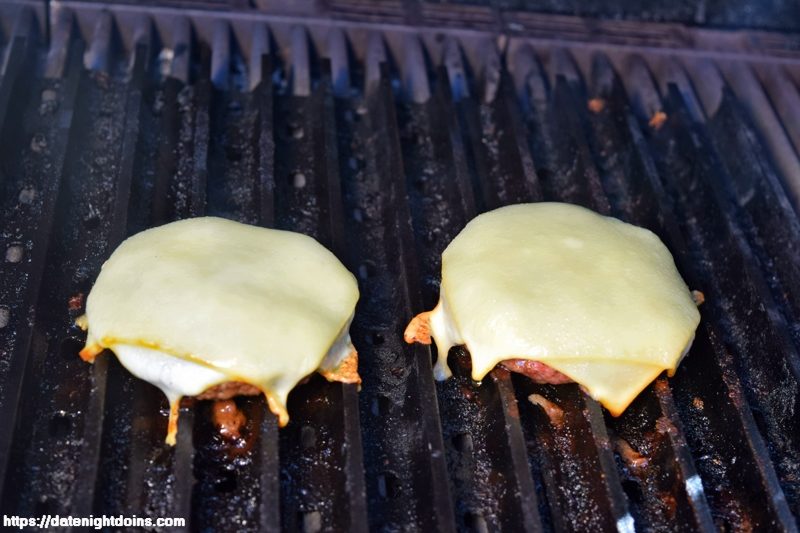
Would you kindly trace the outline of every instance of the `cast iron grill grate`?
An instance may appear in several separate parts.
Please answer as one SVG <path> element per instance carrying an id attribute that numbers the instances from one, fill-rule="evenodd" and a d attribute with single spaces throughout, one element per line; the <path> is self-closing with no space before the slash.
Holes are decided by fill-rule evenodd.
<path id="1" fill-rule="evenodd" d="M 196 530 L 425 530 L 796 530 L 800 506 L 800 328 L 800 252 L 798 130 L 800 63 L 796 38 L 779 34 L 735 33 L 613 22 L 588 26 L 578 19 L 504 13 L 501 21 L 479 6 L 428 6 L 410 19 L 407 4 L 386 2 L 368 18 L 357 18 L 344 1 L 329 4 L 337 19 L 74 2 L 52 3 L 46 17 L 39 2 L 0 5 L 4 62 L 0 83 L 0 372 L 0 492 L 4 514 L 183 516 Z M 125 236 L 171 220 L 204 214 L 309 233 L 334 251 L 358 277 L 362 296 L 351 333 L 360 355 L 363 390 L 314 378 L 291 394 L 289 426 L 280 430 L 260 399 L 236 400 L 248 419 L 246 447 L 228 447 L 210 427 L 208 401 L 184 407 L 176 448 L 164 447 L 165 403 L 157 389 L 132 377 L 110 356 L 89 367 L 77 358 L 82 333 L 72 324 L 103 261 Z M 543 200 L 574 202 L 652 229 L 667 243 L 690 286 L 704 291 L 703 320 L 694 347 L 674 378 L 660 377 L 620 418 L 612 418 L 574 385 L 541 386 L 497 368 L 480 386 L 471 382 L 463 349 L 452 350 L 453 380 L 434 383 L 429 348 L 405 345 L 400 335 L 409 317 L 437 300 L 441 250 L 477 213 L 511 203 Z M 527 399 L 537 394 L 564 411 L 561 425 Z"/>

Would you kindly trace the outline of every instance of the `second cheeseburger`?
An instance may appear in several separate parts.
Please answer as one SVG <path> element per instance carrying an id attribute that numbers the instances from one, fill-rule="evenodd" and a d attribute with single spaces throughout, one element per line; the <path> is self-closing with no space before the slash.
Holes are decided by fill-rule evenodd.
<path id="1" fill-rule="evenodd" d="M 472 361 L 472 379 L 479 381 L 498 364 L 544 383 L 576 382 L 615 416 L 620 415 L 641 391 L 665 369 L 671 376 L 691 346 L 700 317 L 691 293 L 679 273 L 669 251 L 654 233 L 575 205 L 559 203 L 539 203 L 508 206 L 476 217 L 449 245 L 442 255 L 442 278 L 439 304 L 431 311 L 416 315 L 405 331 L 405 341 L 429 344 L 434 339 L 439 355 L 434 369 L 437 380 L 451 376 L 446 360 L 450 347 L 465 344 Z"/>

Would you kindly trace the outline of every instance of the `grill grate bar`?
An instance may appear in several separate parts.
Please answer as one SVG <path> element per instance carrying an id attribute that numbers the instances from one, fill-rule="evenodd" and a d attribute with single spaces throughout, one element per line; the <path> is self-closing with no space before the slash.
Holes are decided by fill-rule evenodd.
<path id="1" fill-rule="evenodd" d="M 192 522 L 198 519 L 201 509 L 193 503 L 193 494 L 197 488 L 193 467 L 197 453 L 193 444 L 197 405 L 188 405 L 180 408 L 178 433 L 175 447 L 170 449 L 164 445 L 162 440 L 166 427 L 158 424 L 159 433 L 153 447 L 146 452 L 152 459 L 147 469 L 144 488 L 145 508 L 152 509 L 154 515 L 186 517 L 186 531 L 191 527 Z M 206 61 L 193 88 L 194 99 L 186 112 L 193 113 L 189 153 L 180 153 L 178 176 L 183 179 L 183 189 L 180 181 L 172 186 L 176 201 L 171 206 L 169 220 L 174 220 L 202 216 L 206 213 L 208 201 L 207 185 L 209 169 L 209 150 L 211 131 L 212 88 Z M 156 219 L 165 220 L 163 213 L 154 213 Z M 188 172 L 182 169 L 184 164 L 189 168 Z"/>
<path id="2" fill-rule="evenodd" d="M 274 198 L 275 184 L 275 146 L 273 122 L 274 111 L 273 85 L 271 76 L 273 71 L 273 56 L 262 47 L 259 63 L 260 67 L 260 82 L 253 92 L 258 112 L 257 133 L 254 137 L 258 162 L 257 173 L 258 178 L 256 203 L 259 213 L 259 223 L 266 227 L 275 227 L 275 202 Z M 279 430 L 276 417 L 267 409 L 266 402 L 261 402 L 259 423 L 260 437 L 258 459 L 258 467 L 260 471 L 259 486 L 260 490 L 258 503 L 261 529 L 269 531 L 279 531 L 281 522 L 280 509 L 280 491 Z"/>
<path id="3" fill-rule="evenodd" d="M 526 530 L 541 529 L 535 488 L 531 475 L 511 381 L 507 372 L 500 370 L 492 373 L 490 379 L 476 387 L 468 371 L 455 368 L 455 378 L 437 385 L 440 407 L 446 421 L 443 429 L 446 441 L 452 444 L 446 448 L 449 464 L 459 470 L 452 481 L 456 499 L 458 527 L 521 527 Z M 434 97 L 424 103 L 401 105 L 405 167 L 409 186 L 418 256 L 422 262 L 422 276 L 426 282 L 423 291 L 425 308 L 431 308 L 438 297 L 429 280 L 439 278 L 442 247 L 476 214 L 463 138 L 458 126 L 446 69 L 439 67 Z M 476 475 L 486 470 L 501 473 L 497 481 L 487 482 Z M 466 367 L 464 350 L 457 350 L 455 367 Z M 432 197 L 439 200 L 434 203 L 426 201 Z"/>
<path id="4" fill-rule="evenodd" d="M 714 109 L 706 109 L 709 117 L 706 123 L 711 140 L 719 153 L 727 155 L 723 161 L 731 182 L 712 182 L 718 201 L 731 219 L 739 221 L 750 245 L 758 257 L 760 265 L 775 301 L 782 309 L 796 345 L 800 346 L 800 256 L 800 223 L 770 159 L 764 155 L 756 133 L 741 103 L 719 77 L 719 72 L 710 68 L 706 73 L 706 84 L 711 77 L 720 87 L 721 99 Z"/>
<path id="5" fill-rule="evenodd" d="M 23 263 L 2 273 L 0 320 L 3 324 L 0 333 L 1 344 L 0 355 L 5 364 L 0 369 L 0 416 L 7 421 L 9 429 L 0 435 L 0 502 L 3 495 L 2 481 L 5 477 L 20 398 L 22 384 L 25 376 L 30 344 L 31 327 L 24 324 L 23 317 L 30 316 L 36 300 L 40 282 L 46 244 L 42 244 L 49 232 L 46 226 L 52 217 L 47 214 L 52 208 L 52 196 L 57 185 L 48 184 L 44 197 L 51 202 L 44 202 L 41 209 L 44 216 L 41 224 L 42 232 L 36 232 L 36 227 L 30 227 L 30 235 L 25 235 L 25 226 L 16 214 L 12 206 L 3 206 L 2 243 L 6 262 Z M 4 161 L 9 161 L 12 147 L 17 148 L 15 125 L 20 123 L 21 106 L 11 106 L 12 100 L 17 103 L 24 98 L 24 92 L 30 85 L 30 71 L 22 67 L 30 58 L 33 48 L 27 37 L 14 35 L 8 46 L 5 67 L 0 84 L 0 136 L 4 149 L 2 155 Z M 7 165 L 0 174 L 0 185 L 9 189 L 15 175 L 7 175 Z M 26 263 L 32 266 L 28 269 L 21 268 Z M 32 253 L 30 261 L 24 256 Z"/>
<path id="6" fill-rule="evenodd" d="M 562 74 L 556 75 L 555 84 L 548 97 L 546 82 L 534 58 L 523 59 L 531 69 L 527 74 L 527 87 L 544 94 L 532 93 L 529 98 L 531 104 L 529 120 L 542 143 L 534 146 L 533 156 L 544 200 L 565 201 L 584 205 L 606 213 L 609 207 L 600 187 L 599 179 L 586 144 L 579 136 L 581 129 L 567 80 Z M 587 446 L 579 441 L 580 436 L 567 434 L 556 424 L 550 424 L 552 444 L 561 448 L 560 452 L 567 457 L 577 448 L 595 468 L 579 474 L 592 489 L 583 496 L 599 509 L 597 518 L 606 521 L 607 527 L 627 527 L 631 519 L 628 509 L 628 501 L 622 489 L 600 409 L 594 400 L 579 393 L 576 385 L 557 387 L 540 387 L 524 384 L 524 396 L 541 389 L 541 395 L 557 404 L 565 412 L 565 420 L 580 420 L 581 431 L 594 446 Z M 561 505 L 566 513 L 581 515 L 585 510 L 567 494 L 560 493 Z M 575 475 L 575 466 L 562 459 L 559 474 L 567 479 Z M 570 60 L 562 54 L 555 67 L 570 75 Z M 559 492 L 565 481 L 557 481 Z M 519 53 L 532 54 L 531 49 Z M 539 420 L 547 418 L 539 414 Z"/>
<path id="7" fill-rule="evenodd" d="M 380 64 L 376 72 L 366 72 L 372 81 L 364 98 L 342 117 L 354 130 L 349 149 L 344 149 L 354 164 L 346 171 L 345 194 L 350 214 L 348 227 L 350 255 L 359 274 L 362 296 L 353 330 L 353 341 L 369 348 L 364 360 L 363 388 L 360 398 L 364 439 L 382 445 L 365 449 L 365 469 L 369 478 L 378 482 L 367 486 L 370 528 L 395 528 L 410 527 L 451 531 L 455 529 L 438 411 L 428 348 L 404 345 L 401 336 L 407 320 L 420 305 L 409 213 L 405 201 L 404 168 L 390 79 L 385 64 Z M 385 57 L 381 39 L 370 39 L 369 57 Z M 398 498 L 410 498 L 413 506 L 397 506 Z M 362 163 L 360 153 L 367 153 Z M 347 140 L 340 138 L 340 147 Z"/>
<path id="8" fill-rule="evenodd" d="M 603 45 L 511 37 L 506 57 L 514 59 L 512 80 L 486 31 L 416 29 L 334 20 L 334 30 L 315 19 L 258 16 L 256 21 L 156 8 L 151 22 L 160 39 L 147 42 L 150 17 L 139 17 L 135 7 L 113 7 L 103 15 L 87 2 L 59 8 L 50 53 L 39 50 L 30 12 L 19 20 L 3 51 L 9 57 L 0 85 L 1 247 L 23 261 L 1 266 L 0 302 L 9 322 L 0 332 L 12 366 L 0 366 L 0 412 L 18 418 L 15 432 L 0 437 L 1 506 L 12 513 L 183 515 L 194 529 L 226 529 L 241 523 L 255 529 L 567 529 L 571 527 L 724 529 L 735 526 L 795 530 L 800 425 L 793 417 L 800 377 L 796 258 L 798 222 L 784 178 L 794 156 L 792 113 L 775 116 L 798 95 L 788 54 L 783 78 L 758 81 L 782 66 L 750 64 L 754 55 L 676 51 L 693 80 L 662 51 L 632 57 L 622 35 L 606 50 L 625 77 L 619 81 L 609 63 L 588 56 Z M 280 431 L 261 398 L 235 400 L 247 417 L 248 452 L 229 462 L 211 425 L 210 401 L 183 407 L 177 448 L 164 447 L 163 396 L 104 355 L 91 370 L 74 357 L 81 344 L 64 302 L 87 290 L 102 260 L 127 232 L 207 212 L 243 221 L 304 231 L 334 250 L 358 276 L 362 295 L 352 336 L 361 353 L 362 389 L 316 380 L 292 392 L 292 423 Z M 412 313 L 432 306 L 437 296 L 440 250 L 475 213 L 501 205 L 543 198 L 565 199 L 651 227 L 668 242 L 688 282 L 708 296 L 693 352 L 672 380 L 661 377 L 619 418 L 610 418 L 575 386 L 547 387 L 497 368 L 479 387 L 472 383 L 464 350 L 449 354 L 456 378 L 434 385 L 427 348 L 403 345 L 400 335 Z M 535 392 L 564 412 L 562 427 L 526 398 Z M 70 43 L 72 26 L 90 36 L 84 72 L 80 40 L 55 54 L 56 43 Z M 585 109 L 586 92 L 606 105 L 598 114 Z M 448 21 L 449 13 L 423 10 L 422 19 Z M 657 65 L 665 99 L 654 86 L 650 66 Z M 638 473 L 631 460 L 638 451 L 649 463 Z M 400 66 L 400 80 L 389 75 L 386 60 Z M 42 61 L 45 73 L 21 67 Z M 530 42 L 548 67 L 542 72 Z M 172 48 L 142 50 L 158 41 Z M 400 14 L 425 6 L 411 1 Z"/>
<path id="9" fill-rule="evenodd" d="M 3 243 L 20 254 L 19 268 L 6 268 L 3 277 L 3 291 L 16 288 L 14 294 L 3 293 L 3 303 L 9 311 L 8 325 L 1 332 L 9 335 L 2 344 L 9 352 L 11 358 L 7 373 L 3 376 L 2 391 L 4 398 L 2 405 L 3 420 L 9 421 L 9 430 L 1 434 L 0 469 L 4 507 L 18 495 L 18 491 L 6 492 L 10 466 L 19 452 L 12 439 L 29 436 L 29 428 L 19 413 L 31 402 L 22 393 L 33 381 L 31 366 L 36 366 L 38 357 L 31 349 L 42 349 L 43 342 L 34 335 L 33 319 L 43 274 L 59 188 L 67 163 L 70 146 L 75 142 L 77 117 L 83 108 L 77 103 L 81 81 L 80 59 L 83 51 L 80 43 L 74 43 L 70 48 L 68 77 L 61 83 L 37 80 L 25 85 L 29 94 L 46 95 L 48 106 L 42 109 L 47 118 L 41 118 L 37 108 L 35 115 L 28 109 L 27 117 L 18 116 L 14 122 L 3 122 L 3 137 L 5 171 L 14 170 L 2 176 L 6 194 L 3 209 Z M 44 141 L 49 150 L 40 154 L 28 147 L 21 146 L 19 142 L 38 134 L 36 148 Z M 18 123 L 29 126 L 21 133 L 15 129 L 10 140 L 5 137 Z M 8 61 L 10 66 L 23 50 L 17 47 Z M 20 153 L 30 158 L 29 166 L 23 168 Z M 12 80 L 8 69 L 3 79 L 4 85 Z M 37 175 L 45 175 L 48 179 L 37 181 Z M 54 121 L 48 120 L 53 113 L 58 118 Z M 15 101 L 20 103 L 28 99 L 23 97 Z M 14 107 L 21 112 L 23 108 L 18 104 Z M 15 117 L 7 114 L 5 120 Z"/>
<path id="10" fill-rule="evenodd" d="M 474 203 L 480 212 L 502 205 L 520 202 L 538 194 L 538 181 L 524 135 L 516 113 L 516 99 L 509 74 L 497 64 L 492 64 L 493 57 L 490 49 L 485 57 L 483 98 L 477 102 L 477 91 L 466 93 L 454 103 L 462 132 L 472 187 L 475 196 Z M 553 461 L 546 448 L 532 444 L 527 446 L 520 423 L 527 405 L 525 397 L 519 400 L 522 405 L 517 404 L 512 381 L 507 373 L 497 368 L 492 375 L 501 399 L 502 415 L 512 458 L 517 458 L 513 468 L 518 477 L 519 497 L 525 500 L 522 505 L 531 506 L 538 503 L 538 510 L 524 510 L 540 521 L 539 529 L 567 529 L 568 516 L 552 503 L 548 504 L 548 499 L 554 499 L 556 481 L 545 465 Z M 501 136 L 496 145 L 484 144 L 493 134 Z M 527 466 L 531 475 L 522 474 Z M 522 454 L 523 460 L 517 459 Z"/>
<path id="11" fill-rule="evenodd" d="M 319 164 L 315 175 L 328 177 L 325 190 L 328 201 L 329 215 L 328 227 L 331 234 L 331 248 L 339 258 L 345 259 L 346 251 L 346 243 L 343 198 L 343 186 L 341 182 L 337 138 L 336 105 L 334 95 L 345 95 L 349 93 L 349 69 L 347 63 L 346 45 L 343 33 L 334 33 L 332 39 L 339 43 L 337 47 L 338 53 L 334 55 L 337 68 L 335 82 L 332 75 L 333 64 L 327 59 L 322 61 L 322 94 L 320 119 L 315 122 L 316 127 L 322 126 L 322 131 L 314 131 L 317 153 L 314 160 Z M 349 511 L 349 523 L 346 528 L 350 531 L 366 531 L 368 524 L 359 410 L 358 395 L 359 385 L 337 383 L 333 385 L 341 389 L 344 445 L 342 447 L 345 465 L 345 491 L 348 497 Z"/>
<path id="12" fill-rule="evenodd" d="M 321 62 L 322 79 L 320 85 L 317 119 L 312 126 L 315 152 L 315 176 L 323 177 L 320 197 L 326 200 L 328 212 L 327 222 L 323 223 L 330 235 L 329 246 L 339 258 L 344 258 L 346 248 L 343 215 L 342 185 L 340 179 L 340 170 L 336 132 L 336 105 L 334 99 L 334 91 L 345 91 L 349 81 L 348 77 L 343 78 L 338 75 L 335 86 L 332 79 L 330 60 L 326 59 Z M 358 405 L 358 386 L 339 383 L 334 383 L 333 387 L 340 389 L 342 416 L 342 450 L 345 474 L 345 482 L 344 491 L 347 495 L 349 522 L 345 527 L 350 531 L 367 531 L 366 496 L 364 481 L 363 460 Z M 338 59 L 337 65 L 343 72 L 348 73 L 345 54 Z"/>
<path id="13" fill-rule="evenodd" d="M 171 181 L 178 169 L 178 148 L 181 115 L 178 101 L 180 92 L 186 91 L 186 85 L 175 77 L 170 76 L 164 81 L 163 92 L 160 96 L 163 100 L 163 110 L 159 123 L 159 130 L 162 136 L 158 145 L 152 199 L 152 226 L 159 226 L 169 221 L 170 215 L 170 206 L 174 204 L 175 198 L 171 197 L 170 190 Z"/>
<path id="14" fill-rule="evenodd" d="M 260 405 L 260 416 L 257 423 L 260 430 L 258 446 L 259 446 L 258 462 L 256 466 L 260 472 L 258 509 L 259 523 L 260 529 L 266 531 L 279 531 L 281 522 L 280 509 L 280 476 L 278 426 L 277 419 L 268 409 L 265 402 Z"/>
<path id="15" fill-rule="evenodd" d="M 640 487 L 628 491 L 641 510 L 636 515 L 659 521 L 664 525 L 672 523 L 677 519 L 687 527 L 709 531 L 715 529 L 706 498 L 690 482 L 697 474 L 691 455 L 681 431 L 671 430 L 681 425 L 667 380 L 662 376 L 643 392 L 631 408 L 618 419 L 607 418 L 615 438 L 625 439 L 616 442 L 626 478 Z M 649 223 L 643 209 L 628 199 L 618 186 L 628 175 L 640 171 L 629 162 L 636 157 L 634 144 L 624 131 L 629 110 L 625 104 L 621 85 L 607 57 L 597 55 L 592 57 L 590 99 L 585 106 L 575 102 L 575 109 L 586 110 L 591 101 L 595 106 L 592 114 L 582 110 L 582 121 L 586 126 L 593 152 L 603 179 L 603 185 L 615 215 L 640 225 Z M 646 451 L 648 464 L 643 468 L 637 467 L 627 448 L 629 444 Z M 660 110 L 660 104 L 655 104 L 655 111 Z M 665 498 L 663 494 L 671 494 L 670 498 Z"/>
<path id="16" fill-rule="evenodd" d="M 0 124 L 5 125 L 13 121 L 14 109 L 9 109 L 12 100 L 19 101 L 19 92 L 23 81 L 30 77 L 31 71 L 24 68 L 25 64 L 32 59 L 31 54 L 36 47 L 29 41 L 34 38 L 33 31 L 21 32 L 15 31 L 5 52 L 5 59 L 2 77 L 0 81 Z M 21 15 L 16 25 L 24 29 L 26 19 Z M 31 26 L 32 21 L 28 20 L 27 26 Z M 28 13 L 27 9 L 22 13 Z M 11 120 L 8 119 L 11 113 Z"/>
<path id="17" fill-rule="evenodd" d="M 792 198 L 798 214 L 800 214 L 800 180 L 796 177 L 800 176 L 800 158 L 787 135 L 786 131 L 770 102 L 755 74 L 749 65 L 720 61 L 720 68 L 731 88 L 738 98 L 740 103 L 749 113 L 750 117 L 759 128 L 764 146 L 782 175 L 787 192 Z"/>
<path id="18" fill-rule="evenodd" d="M 791 79 L 786 69 L 770 65 L 759 65 L 755 67 L 759 80 L 763 86 L 771 102 L 774 109 L 794 147 L 796 153 L 800 153 L 800 92 Z"/>
<path id="19" fill-rule="evenodd" d="M 712 258 L 716 265 L 716 275 L 705 284 L 712 290 L 712 301 L 717 300 L 722 310 L 730 321 L 726 333 L 738 348 L 737 370 L 744 381 L 751 405 L 770 415 L 759 423 L 773 450 L 777 469 L 784 482 L 788 498 L 792 501 L 793 472 L 798 466 L 798 444 L 795 437 L 800 431 L 786 431 L 798 423 L 794 416 L 784 410 L 783 405 L 798 394 L 799 359 L 786 330 L 781 316 L 771 299 L 767 285 L 757 268 L 757 263 L 740 230 L 728 218 L 717 202 L 724 203 L 710 184 L 730 180 L 709 143 L 684 119 L 676 125 L 675 141 L 684 151 L 680 154 L 664 149 L 662 163 L 677 168 L 673 173 L 676 187 L 683 180 L 682 190 L 673 192 L 680 197 L 689 227 L 701 209 L 706 223 L 701 227 L 692 226 L 693 253 Z M 756 360 L 760 361 L 761 368 L 754 366 Z M 677 95 L 670 103 L 677 105 Z M 770 379 L 770 385 L 766 385 L 765 379 Z M 764 366 L 765 360 L 773 363 Z M 727 276 L 719 277 L 725 271 Z"/>
<path id="20" fill-rule="evenodd" d="M 329 383 L 316 375 L 310 384 L 296 388 L 290 396 L 291 424 L 281 431 L 280 447 L 283 483 L 281 519 L 285 528 L 291 529 L 320 527 L 355 531 L 366 526 L 366 514 L 355 386 Z M 301 27 L 292 31 L 295 48 L 291 63 L 292 95 L 282 95 L 277 98 L 276 122 L 286 126 L 277 137 L 277 149 L 283 156 L 276 170 L 277 226 L 302 231 L 315 237 L 341 257 L 343 245 L 341 198 L 335 137 L 333 137 L 334 111 L 328 62 L 323 62 L 323 79 L 315 88 L 310 85 L 311 59 L 308 55 L 307 35 Z M 295 450 L 303 450 L 306 461 L 293 461 Z M 324 490 L 324 486 L 338 488 L 333 496 Z"/>
<path id="21" fill-rule="evenodd" d="M 173 454 L 171 476 L 175 480 L 170 488 L 173 492 L 171 496 L 170 507 L 171 516 L 186 517 L 184 531 L 190 531 L 195 515 L 192 502 L 195 477 L 193 473 L 193 464 L 196 453 L 193 443 L 193 437 L 195 422 L 195 408 L 182 408 L 180 414 L 180 422 L 175 447 L 171 450 Z"/>
<path id="22" fill-rule="evenodd" d="M 131 91 L 130 105 L 119 95 L 125 93 L 123 85 L 109 80 L 104 73 L 95 73 L 91 82 L 83 86 L 87 93 L 79 105 L 88 110 L 74 112 L 82 120 L 75 125 L 75 134 L 69 136 L 64 183 L 59 192 L 56 211 L 61 224 L 55 227 L 45 262 L 45 273 L 49 289 L 38 297 L 31 364 L 27 369 L 24 388 L 26 396 L 39 397 L 22 405 L 20 412 L 25 415 L 22 431 L 15 435 L 15 468 L 32 470 L 19 489 L 20 497 L 44 509 L 59 512 L 74 507 L 80 511 L 91 510 L 97 466 L 78 459 L 87 448 L 94 458 L 99 447 L 106 373 L 106 362 L 99 362 L 90 373 L 77 356 L 78 345 L 73 321 L 82 306 L 90 276 L 97 271 L 108 249 L 109 240 L 124 231 L 127 199 L 131 175 L 120 175 L 114 168 L 123 168 L 118 141 L 124 141 L 124 128 L 120 126 L 129 112 L 136 112 L 141 92 Z M 43 475 L 42 466 L 59 460 L 72 465 L 58 479 Z M 89 118 L 101 116 L 117 121 L 100 131 L 88 129 Z M 35 155 L 49 150 L 47 137 L 38 138 L 34 134 L 30 149 Z M 79 237 L 86 231 L 95 233 L 99 239 L 86 242 Z M 40 444 L 45 441 L 57 443 L 55 456 Z M 105 84 L 115 84 L 115 93 L 104 92 Z M 98 419 L 77 418 L 78 413 L 88 413 Z M 88 487 L 75 485 L 85 474 Z M 42 192 L 34 187 L 31 194 L 33 200 Z M 100 160 L 106 158 L 114 162 L 106 168 Z M 35 174 L 30 181 L 35 184 L 39 174 Z M 84 143 L 75 146 L 79 138 Z M 34 112 L 42 110 L 32 106 Z"/>
<path id="23" fill-rule="evenodd" d="M 712 531 L 716 530 L 708 500 L 705 495 L 701 479 L 696 469 L 675 402 L 673 395 L 667 380 L 662 377 L 655 384 L 656 391 L 664 417 L 658 421 L 668 421 L 670 425 L 662 424 L 663 432 L 668 436 L 671 449 L 669 453 L 673 455 L 677 473 L 671 480 L 683 484 L 683 490 L 679 492 L 679 496 L 686 496 L 688 505 L 684 505 L 683 499 L 678 505 L 677 515 L 686 515 L 685 509 L 691 509 L 692 517 L 680 516 L 694 529 L 702 531 Z"/>
<path id="24" fill-rule="evenodd" d="M 127 224 L 127 215 L 133 177 L 136 172 L 136 158 L 139 151 L 137 146 L 140 128 L 139 116 L 142 103 L 144 75 L 150 48 L 140 44 L 135 50 L 131 78 L 126 89 L 124 124 L 120 141 L 119 172 L 116 177 L 115 192 L 112 211 L 113 222 L 107 237 L 108 243 L 107 254 L 124 240 Z M 101 442 L 104 417 L 108 374 L 108 359 L 107 354 L 98 359 L 92 367 L 94 386 L 85 410 L 85 422 L 82 436 L 83 442 L 82 457 L 93 459 L 81 461 L 75 482 L 75 490 L 73 505 L 73 511 L 82 516 L 91 514 L 95 500 Z"/>
<path id="25" fill-rule="evenodd" d="M 687 439 L 695 455 L 703 460 L 696 465 L 699 469 L 718 523 L 739 523 L 743 517 L 763 523 L 790 523 L 785 520 L 785 506 L 782 510 L 776 475 L 762 459 L 765 448 L 744 400 L 740 386 L 732 370 L 730 355 L 720 348 L 713 326 L 707 323 L 700 330 L 691 356 L 680 367 L 676 379 L 671 382 L 680 415 L 683 420 Z M 622 96 L 618 96 L 614 106 L 618 113 L 624 113 L 631 147 L 636 147 L 633 161 L 640 170 L 628 173 L 629 179 L 619 180 L 612 186 L 623 203 L 638 206 L 639 222 L 659 233 L 675 252 L 675 258 L 692 286 L 708 286 L 697 274 L 702 264 L 692 257 L 678 229 L 677 220 L 662 184 L 648 145 L 634 117 L 621 102 Z M 772 498 L 763 503 L 754 502 L 752 493 L 743 488 L 755 484 L 765 487 Z M 741 470 L 729 473 L 719 469 L 718 465 L 730 464 L 732 457 L 753 457 L 754 459 L 738 463 Z M 714 418 L 707 417 L 705 413 L 714 413 Z M 708 380 L 700 379 L 703 375 L 709 376 Z M 717 385 L 723 386 L 722 390 L 715 390 Z"/>
<path id="26" fill-rule="evenodd" d="M 154 163 L 140 170 L 144 179 L 152 180 L 150 188 L 141 183 L 133 192 L 130 215 L 133 225 L 128 225 L 130 234 L 174 220 L 203 214 L 206 201 L 205 182 L 209 133 L 210 83 L 204 70 L 192 87 L 171 75 L 159 84 L 149 83 L 146 98 L 154 103 L 144 130 L 154 136 L 145 150 L 154 156 L 139 155 L 144 163 Z M 127 473 L 109 474 L 112 478 L 125 477 L 124 497 L 115 504 L 128 513 L 146 512 L 153 515 L 185 517 L 189 528 L 193 518 L 192 509 L 194 447 L 191 442 L 195 424 L 194 406 L 181 407 L 176 447 L 172 448 L 165 445 L 167 403 L 163 394 L 148 383 L 132 378 L 128 373 L 118 369 L 130 392 L 122 402 L 128 405 L 131 428 L 122 464 Z M 185 54 L 191 55 L 190 43 L 186 42 Z M 173 61 L 173 75 L 178 60 L 176 56 Z M 162 417 L 153 416 L 160 410 Z"/>
<path id="27" fill-rule="evenodd" d="M 608 200 L 603 192 L 598 172 L 593 162 L 586 139 L 582 135 L 582 125 L 576 111 L 582 108 L 574 94 L 574 82 L 569 82 L 564 75 L 558 74 L 551 94 L 547 117 L 551 137 L 554 163 L 549 179 L 544 180 L 544 199 L 554 199 L 583 205 L 603 214 L 609 214 L 611 209 Z M 629 503 L 622 490 L 602 412 L 597 402 L 587 396 L 584 400 L 586 405 L 585 412 L 598 452 L 598 458 L 618 527 L 627 520 Z M 563 50 L 555 59 L 554 69 L 564 68 L 572 62 Z"/>

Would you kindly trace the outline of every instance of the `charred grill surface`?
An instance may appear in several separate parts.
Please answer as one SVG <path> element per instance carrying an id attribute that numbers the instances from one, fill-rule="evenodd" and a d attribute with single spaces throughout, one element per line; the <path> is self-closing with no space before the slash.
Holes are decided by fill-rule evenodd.
<path id="1" fill-rule="evenodd" d="M 0 82 L 0 363 L 0 505 L 5 514 L 178 516 L 193 530 L 415 531 L 562 530 L 796 530 L 800 506 L 800 266 L 800 183 L 794 102 L 800 102 L 798 42 L 788 35 L 758 34 L 747 49 L 726 33 L 601 21 L 591 32 L 576 19 L 523 14 L 495 13 L 481 6 L 440 6 L 426 2 L 383 2 L 366 18 L 354 2 L 336 2 L 320 7 L 340 22 L 239 11 L 212 12 L 61 2 L 45 16 L 42 2 L 0 4 L 4 66 Z M 165 447 L 166 401 L 157 389 L 133 377 L 107 353 L 89 367 L 76 356 L 84 337 L 74 323 L 102 263 L 125 236 L 174 220 L 205 214 L 306 233 L 334 251 L 358 278 L 361 295 L 351 333 L 358 352 L 362 389 L 313 376 L 289 395 L 290 424 L 281 430 L 259 396 L 234 399 L 244 421 L 235 439 L 219 435 L 209 399 L 183 402 L 177 447 Z M 404 344 L 402 333 L 411 316 L 436 304 L 442 251 L 467 222 L 481 212 L 513 203 L 550 200 L 580 204 L 652 230 L 667 244 L 690 287 L 706 293 L 695 344 L 673 379 L 662 375 L 617 419 L 573 385 L 542 385 L 498 367 L 481 384 L 471 381 L 468 353 L 456 347 L 448 355 L 454 378 L 435 383 L 431 369 L 436 347 Z"/>

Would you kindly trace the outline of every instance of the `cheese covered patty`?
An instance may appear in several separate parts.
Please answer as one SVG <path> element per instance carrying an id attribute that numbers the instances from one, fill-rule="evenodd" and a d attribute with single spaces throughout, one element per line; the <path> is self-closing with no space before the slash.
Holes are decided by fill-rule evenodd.
<path id="1" fill-rule="evenodd" d="M 666 369 L 672 375 L 691 344 L 700 318 L 691 294 L 677 270 L 670 252 L 652 232 L 574 205 L 557 203 L 511 205 L 482 215 L 471 221 L 443 252 L 440 301 L 433 312 L 416 317 L 405 334 L 409 342 L 431 335 L 437 344 L 439 357 L 434 370 L 439 380 L 450 376 L 446 355 L 451 346 L 465 344 L 472 358 L 472 378 L 479 381 L 500 362 L 511 359 L 539 361 L 578 383 L 613 414 L 618 416 L 653 379 Z"/>
<path id="2" fill-rule="evenodd" d="M 104 265 L 88 297 L 84 325 L 88 327 L 87 343 L 80 356 L 90 361 L 104 348 L 110 348 L 129 371 L 161 388 L 170 401 L 172 414 L 168 442 L 174 443 L 179 398 L 197 394 L 230 381 L 262 391 L 283 426 L 288 422 L 286 403 L 289 392 L 298 382 L 317 369 L 331 380 L 359 381 L 353 365 L 356 355 L 348 333 L 358 295 L 357 282 L 333 254 L 310 237 L 291 232 L 261 228 L 209 217 L 183 220 L 139 233 L 123 242 Z M 349 366 L 349 377 L 338 379 L 337 368 Z"/>

